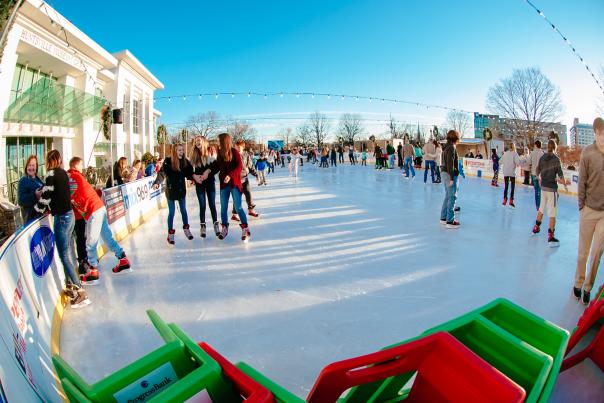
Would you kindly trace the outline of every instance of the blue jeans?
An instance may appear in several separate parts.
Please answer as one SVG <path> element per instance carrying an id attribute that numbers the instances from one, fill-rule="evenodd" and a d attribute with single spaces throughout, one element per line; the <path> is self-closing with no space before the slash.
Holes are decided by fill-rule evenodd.
<path id="1" fill-rule="evenodd" d="M 442 207 L 441 212 L 441 220 L 445 220 L 448 222 L 454 222 L 454 209 L 456 198 L 456 181 L 453 181 L 453 185 L 450 186 L 449 183 L 452 178 L 447 172 L 441 172 L 442 182 L 445 188 L 445 196 Z"/>
<path id="2" fill-rule="evenodd" d="M 413 158 L 411 157 L 405 157 L 404 163 L 405 175 L 407 177 L 409 177 L 409 170 L 411 171 L 413 178 L 415 175 L 415 173 L 413 165 Z"/>
<path id="3" fill-rule="evenodd" d="M 86 224 L 86 246 L 88 261 L 91 266 L 96 267 L 98 266 L 98 261 L 97 248 L 99 239 L 102 239 L 103 241 L 115 255 L 119 260 L 124 252 L 123 250 L 114 238 L 107 219 L 107 213 L 105 207 L 102 207 L 94 212 L 90 217 Z"/>
<path id="4" fill-rule="evenodd" d="M 196 192 L 200 208 L 200 222 L 205 224 L 206 206 L 208 203 L 212 218 L 212 222 L 217 222 L 217 213 L 215 201 L 216 192 L 214 183 L 210 184 L 211 185 L 206 184 L 202 186 L 196 185 Z M 207 198 L 207 204 L 206 201 L 206 196 Z"/>
<path id="5" fill-rule="evenodd" d="M 168 226 L 169 230 L 174 230 L 173 226 L 175 211 L 175 203 L 178 202 L 184 227 L 185 226 L 188 225 L 188 217 L 186 207 L 186 198 L 183 198 L 179 200 L 174 200 L 168 199 Z"/>
<path id="6" fill-rule="evenodd" d="M 391 170 L 394 166 L 394 155 L 389 155 L 389 168 L 391 168 Z"/>
<path id="7" fill-rule="evenodd" d="M 66 282 L 80 285 L 79 279 L 75 272 L 74 261 L 73 235 L 75 224 L 75 217 L 73 211 L 70 211 L 63 215 L 54 216 L 53 230 L 55 236 L 57 251 L 64 270 Z"/>
<path id="8" fill-rule="evenodd" d="M 433 184 L 435 180 L 435 161 L 431 160 L 426 160 L 425 163 L 424 179 L 424 183 L 428 182 L 427 181 L 428 169 L 430 170 L 431 178 Z"/>
<path id="9" fill-rule="evenodd" d="M 228 218 L 228 209 L 229 199 L 232 194 L 233 200 L 234 210 L 238 214 L 242 224 L 247 225 L 247 217 L 244 210 L 241 205 L 242 201 L 241 198 L 241 194 L 240 190 L 236 187 L 228 186 L 220 190 L 221 214 L 222 225 L 224 225 L 228 227 L 229 223 Z"/>
<path id="10" fill-rule="evenodd" d="M 539 180 L 536 175 L 531 175 L 531 177 L 535 193 L 535 199 L 536 207 L 538 210 L 540 206 L 541 196 L 541 190 Z"/>

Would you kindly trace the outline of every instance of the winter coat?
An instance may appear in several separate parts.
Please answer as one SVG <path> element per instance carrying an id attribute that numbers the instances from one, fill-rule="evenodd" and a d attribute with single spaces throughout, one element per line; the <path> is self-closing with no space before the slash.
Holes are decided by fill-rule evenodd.
<path id="1" fill-rule="evenodd" d="M 34 207 L 38 200 L 35 192 L 44 186 L 44 184 L 40 178 L 36 176 L 37 177 L 32 178 L 25 174 L 18 182 L 18 203 L 21 208 L 22 219 L 24 224 L 39 215 L 34 209 Z"/>
<path id="2" fill-rule="evenodd" d="M 256 169 L 259 171 L 263 171 L 267 168 L 268 162 L 266 158 L 259 158 L 257 162 L 256 163 Z"/>
<path id="3" fill-rule="evenodd" d="M 499 171 L 499 166 L 500 158 L 496 153 L 491 155 L 491 159 L 493 163 L 493 170 L 495 171 Z"/>
<path id="4" fill-rule="evenodd" d="M 460 174 L 458 169 L 459 163 L 457 152 L 453 144 L 448 142 L 445 146 L 443 150 L 442 157 L 442 171 L 447 173 L 451 176 L 451 180 L 452 179 Z"/>
<path id="5" fill-rule="evenodd" d="M 93 213 L 104 206 L 103 200 L 98 195 L 93 187 L 86 180 L 82 173 L 77 170 L 71 169 L 68 170 L 70 193 L 73 209 L 75 216 L 88 220 Z"/>
<path id="6" fill-rule="evenodd" d="M 170 200 L 180 200 L 186 198 L 186 179 L 191 180 L 193 171 L 192 166 L 188 160 L 184 156 L 180 161 L 181 170 L 177 171 L 173 170 L 171 164 L 171 158 L 167 157 L 164 162 L 153 184 L 153 185 L 160 184 L 166 181 L 165 191 L 166 197 Z"/>
<path id="7" fill-rule="evenodd" d="M 229 186 L 236 187 L 239 191 L 243 193 L 242 180 L 241 174 L 243 171 L 243 164 L 241 156 L 235 148 L 231 148 L 232 156 L 231 161 L 226 161 L 222 159 L 220 155 L 219 155 L 218 159 L 211 164 L 211 170 L 212 174 L 219 173 L 220 188 L 223 189 Z M 226 176 L 230 176 L 230 180 L 227 184 L 225 180 Z"/>
<path id="8" fill-rule="evenodd" d="M 146 166 L 144 171 L 145 175 L 145 177 L 153 176 L 155 174 L 156 170 L 155 163 L 151 163 Z"/>
<path id="9" fill-rule="evenodd" d="M 543 191 L 557 191 L 558 187 L 556 176 L 563 180 L 564 177 L 559 157 L 553 153 L 548 152 L 543 155 L 539 161 L 536 171 L 538 176 L 541 178 L 541 187 Z"/>
<path id="10" fill-rule="evenodd" d="M 436 153 L 436 149 L 435 145 L 431 142 L 427 142 L 424 146 L 423 149 L 424 155 L 424 159 L 427 161 L 431 161 L 435 160 Z"/>
<path id="11" fill-rule="evenodd" d="M 516 169 L 520 164 L 520 159 L 518 154 L 514 151 L 506 151 L 501 158 L 500 162 L 502 170 L 503 176 L 514 177 L 516 176 Z"/>
<path id="12" fill-rule="evenodd" d="M 535 147 L 529 156 L 529 163 L 530 167 L 531 175 L 537 175 L 537 167 L 541 158 L 542 158 L 545 153 L 542 149 Z"/>
<path id="13" fill-rule="evenodd" d="M 389 144 L 388 144 L 386 148 L 386 151 L 388 155 L 393 155 L 395 152 L 395 150 L 393 146 Z"/>
<path id="14" fill-rule="evenodd" d="M 192 167 L 193 171 L 193 174 L 198 175 L 202 175 L 206 170 L 211 169 L 212 164 L 217 160 L 213 157 L 208 157 L 207 163 L 205 164 L 202 163 L 200 166 L 196 166 Z M 195 181 L 195 186 L 204 188 L 208 187 L 209 188 L 215 188 L 215 174 L 210 171 L 209 177 L 200 184 Z"/>
<path id="15" fill-rule="evenodd" d="M 47 174 L 41 196 L 34 208 L 39 214 L 44 214 L 48 208 L 53 216 L 61 216 L 66 214 L 71 211 L 72 207 L 70 195 L 69 178 L 67 172 L 61 168 L 57 167 L 48 171 Z"/>
<path id="16" fill-rule="evenodd" d="M 415 157 L 415 152 L 414 147 L 410 144 L 408 143 L 403 146 L 403 158 L 406 158 L 411 157 L 411 158 Z"/>

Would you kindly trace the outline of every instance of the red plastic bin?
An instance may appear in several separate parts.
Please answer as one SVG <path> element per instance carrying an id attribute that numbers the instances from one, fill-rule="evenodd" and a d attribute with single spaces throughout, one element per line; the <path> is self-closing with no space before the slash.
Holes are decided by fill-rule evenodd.
<path id="1" fill-rule="evenodd" d="M 570 338 L 566 352 L 566 357 L 562 364 L 561 371 L 564 371 L 578 364 L 586 358 L 590 358 L 604 372 L 604 326 L 602 326 L 597 334 L 588 346 L 582 350 L 574 354 L 569 356 L 570 353 L 594 325 L 604 318 L 604 299 L 600 299 L 592 301 L 579 320 L 575 331 Z"/>
<path id="2" fill-rule="evenodd" d="M 392 376 L 417 371 L 416 378 L 404 402 L 446 401 L 451 402 L 523 402 L 526 394 L 524 389 L 486 362 L 449 334 L 444 332 L 438 332 L 431 335 L 391 348 L 366 355 L 333 363 L 323 369 L 307 399 L 308 403 L 336 402 L 345 391 L 353 387 L 386 379 Z"/>
<path id="3" fill-rule="evenodd" d="M 199 342 L 198 345 L 219 364 L 225 377 L 232 382 L 235 387 L 246 403 L 274 403 L 275 401 L 272 393 L 236 367 L 229 361 L 212 348 L 210 345 L 204 342 Z"/>

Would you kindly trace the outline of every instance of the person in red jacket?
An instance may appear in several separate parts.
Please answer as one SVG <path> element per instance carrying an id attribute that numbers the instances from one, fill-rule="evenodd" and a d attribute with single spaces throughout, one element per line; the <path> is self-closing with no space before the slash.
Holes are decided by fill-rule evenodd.
<path id="1" fill-rule="evenodd" d="M 83 217 L 86 222 L 86 247 L 89 267 L 87 272 L 80 276 L 82 283 L 92 285 L 99 282 L 97 246 L 100 238 L 102 238 L 105 244 L 112 250 L 119 261 L 112 271 L 116 274 L 121 273 L 131 272 L 130 263 L 124 251 L 113 237 L 107 218 L 107 212 L 102 199 L 98 195 L 95 190 L 86 180 L 82 173 L 83 163 L 82 158 L 75 157 L 70 160 L 70 169 L 68 170 L 71 199 L 75 215 Z"/>
<path id="2" fill-rule="evenodd" d="M 243 192 L 242 179 L 241 175 L 243 167 L 242 159 L 237 149 L 233 147 L 232 137 L 227 133 L 221 133 L 218 137 L 220 145 L 218 157 L 202 175 L 193 175 L 193 179 L 198 183 L 202 183 L 211 174 L 219 173 L 222 229 L 218 237 L 222 240 L 227 237 L 229 224 L 228 217 L 228 207 L 230 195 L 232 196 L 234 208 L 238 214 L 241 221 L 240 227 L 242 228 L 242 241 L 247 242 L 251 236 L 247 221 L 247 217 L 241 205 L 241 197 Z"/>

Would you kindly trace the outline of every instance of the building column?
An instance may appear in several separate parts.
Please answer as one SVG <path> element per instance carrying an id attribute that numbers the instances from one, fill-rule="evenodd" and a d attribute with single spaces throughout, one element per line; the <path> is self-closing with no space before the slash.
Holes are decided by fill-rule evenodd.
<path id="1" fill-rule="evenodd" d="M 78 156 L 82 158 L 84 162 L 84 166 L 94 165 L 94 161 L 91 158 L 95 142 L 100 140 L 100 134 L 98 140 L 97 137 L 98 131 L 94 131 L 94 117 L 84 119 L 80 124 L 78 124 L 75 128 L 77 134 L 73 145 L 73 152 Z M 86 94 L 95 95 L 96 91 L 95 87 L 95 83 L 85 72 L 75 79 L 75 87 L 77 90 L 84 91 Z M 89 74 L 96 78 L 97 70 L 90 66 L 86 66 Z"/>
<path id="2" fill-rule="evenodd" d="M 0 187 L 7 185 L 6 160 L 6 139 L 3 134 L 5 132 L 4 127 L 4 114 L 9 105 L 11 94 L 12 83 L 18 58 L 17 49 L 22 30 L 17 24 L 14 24 L 7 38 L 0 63 Z M 3 191 L 0 191 L 0 195 L 2 195 Z M 8 191 L 6 195 L 8 198 Z"/>

